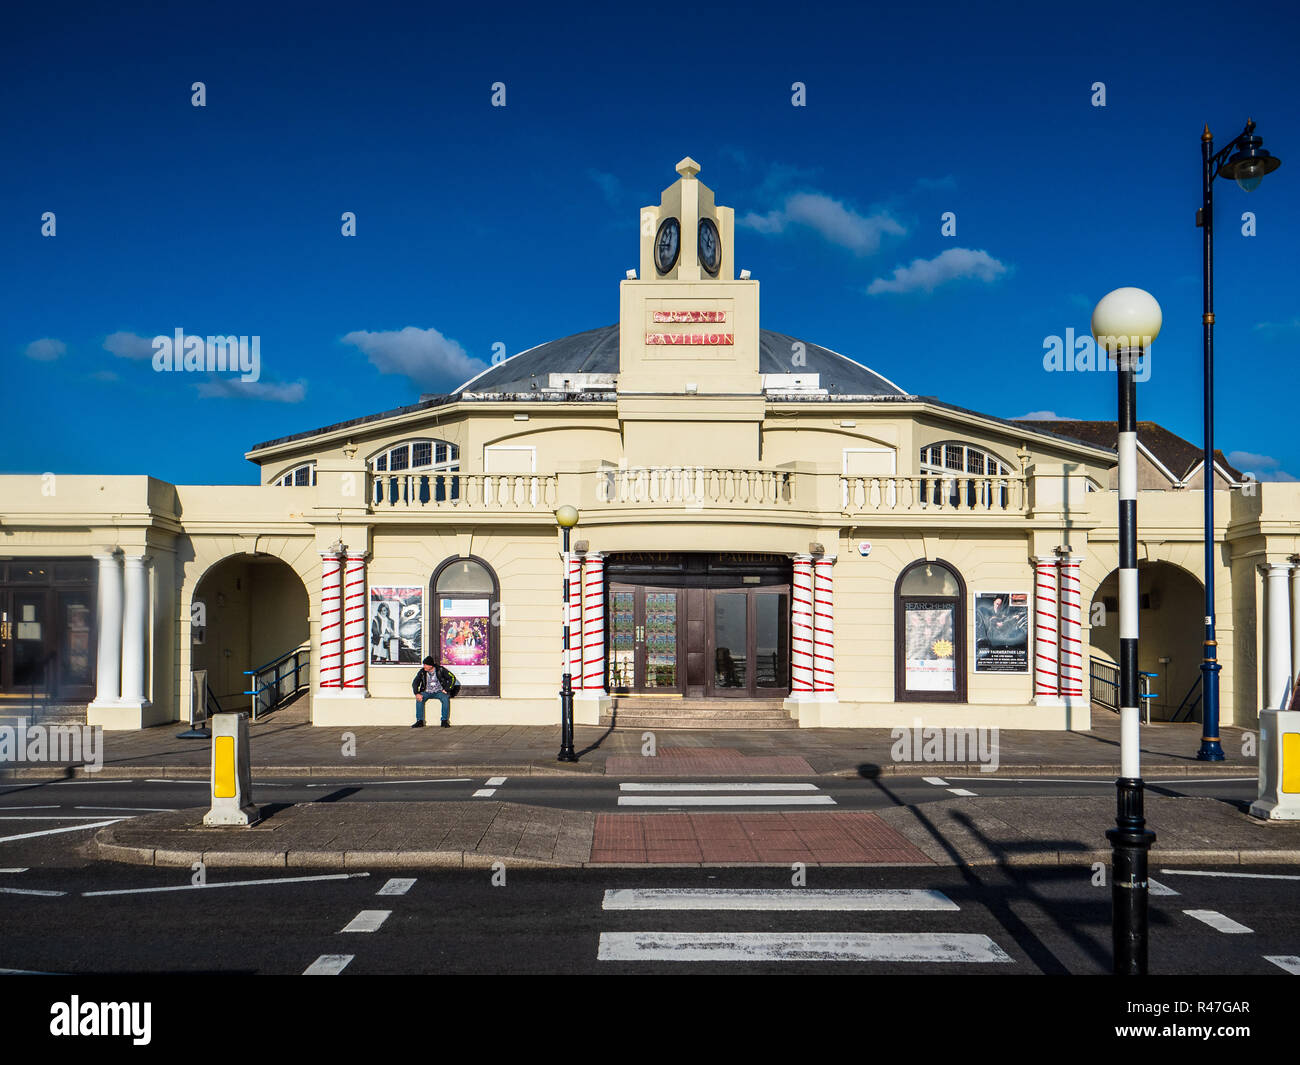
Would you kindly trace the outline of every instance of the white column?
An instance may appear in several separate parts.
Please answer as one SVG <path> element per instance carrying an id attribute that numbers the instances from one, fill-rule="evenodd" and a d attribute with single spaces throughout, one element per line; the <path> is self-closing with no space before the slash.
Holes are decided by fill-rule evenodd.
<path id="1" fill-rule="evenodd" d="M 834 641 L 834 609 L 832 568 L 837 556 L 831 555 L 815 559 L 813 564 L 814 576 L 814 659 L 813 673 L 814 690 L 819 698 L 830 700 L 835 698 Z"/>
<path id="2" fill-rule="evenodd" d="M 1034 691 L 1036 705 L 1060 705 L 1061 695 L 1058 578 L 1058 559 L 1054 556 L 1036 556 L 1033 560 L 1035 573 Z"/>
<path id="3" fill-rule="evenodd" d="M 793 562 L 792 612 L 792 690 L 791 699 L 806 700 L 814 697 L 813 673 L 813 656 L 815 645 L 813 621 L 813 578 L 812 557 L 808 555 L 795 555 Z"/>
<path id="4" fill-rule="evenodd" d="M 577 692 L 583 688 L 584 673 L 583 668 L 583 599 L 582 558 L 575 553 L 569 552 L 567 560 L 567 585 L 569 640 L 567 671 L 571 677 L 571 688 Z"/>
<path id="5" fill-rule="evenodd" d="M 98 563 L 97 614 L 97 682 L 96 705 L 119 705 L 121 693 L 121 663 L 123 612 L 123 571 L 120 555 L 115 551 L 111 553 L 98 553 L 94 556 Z"/>
<path id="6" fill-rule="evenodd" d="M 585 563 L 583 602 L 583 663 L 584 671 L 582 688 L 587 694 L 606 695 L 605 670 L 605 605 L 603 556 L 599 553 L 588 553 Z"/>
<path id="7" fill-rule="evenodd" d="M 1060 693 L 1063 697 L 1081 699 L 1084 694 L 1084 667 L 1082 651 L 1080 558 L 1074 555 L 1059 560 L 1060 629 L 1059 633 Z"/>
<path id="8" fill-rule="evenodd" d="M 1300 556 L 1292 556 L 1291 583 L 1291 669 L 1293 684 L 1296 675 L 1300 670 Z"/>
<path id="9" fill-rule="evenodd" d="M 145 690 L 146 643 L 149 608 L 149 591 L 148 556 L 127 556 L 124 560 L 125 594 L 124 599 L 122 645 L 122 703 L 141 708 L 149 704 Z"/>
<path id="10" fill-rule="evenodd" d="M 1265 709 L 1285 709 L 1290 691 L 1291 671 L 1291 645 L 1290 591 L 1288 584 L 1289 563 L 1268 563 L 1260 568 L 1266 573 L 1266 662 Z"/>
<path id="11" fill-rule="evenodd" d="M 364 696 L 366 692 L 366 570 L 364 554 L 349 552 L 346 559 L 343 588 L 343 667 L 342 686 L 345 693 Z"/>
<path id="12" fill-rule="evenodd" d="M 342 613 L 342 561 L 337 555 L 322 553 L 322 573 L 319 687 L 323 690 L 337 691 L 341 688 L 343 632 Z"/>

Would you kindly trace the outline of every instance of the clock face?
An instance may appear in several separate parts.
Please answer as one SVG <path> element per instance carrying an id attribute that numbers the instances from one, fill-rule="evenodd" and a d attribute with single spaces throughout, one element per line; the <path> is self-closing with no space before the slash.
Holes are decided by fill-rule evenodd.
<path id="1" fill-rule="evenodd" d="M 676 265 L 680 251 L 680 225 L 678 219 L 671 217 L 665 219 L 660 223 L 655 237 L 654 254 L 656 268 L 660 274 L 666 274 Z"/>
<path id="2" fill-rule="evenodd" d="M 719 233 L 716 224 L 710 219 L 706 218 L 701 220 L 699 224 L 698 245 L 700 263 L 708 273 L 716 275 L 720 267 L 721 251 L 721 245 Z"/>

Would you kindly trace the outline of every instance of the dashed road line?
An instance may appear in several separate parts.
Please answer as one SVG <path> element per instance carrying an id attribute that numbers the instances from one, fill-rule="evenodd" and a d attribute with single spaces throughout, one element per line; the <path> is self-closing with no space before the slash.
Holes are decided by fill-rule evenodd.
<path id="1" fill-rule="evenodd" d="M 952 794 L 962 797 L 971 797 L 976 796 L 977 793 L 963 788 L 950 788 L 946 789 Z"/>
<path id="2" fill-rule="evenodd" d="M 488 779 L 485 783 L 486 786 L 493 787 L 499 787 L 505 783 L 508 778 L 504 776 L 496 776 Z"/>
<path id="3" fill-rule="evenodd" d="M 390 878 L 376 894 L 380 896 L 394 896 L 403 895 L 407 893 L 417 880 L 414 878 Z"/>
<path id="4" fill-rule="evenodd" d="M 774 795 L 747 794 L 743 795 L 619 795 L 617 802 L 620 806 L 736 806 L 765 805 L 769 806 L 786 805 L 836 805 L 835 799 L 829 795 Z"/>
<path id="5" fill-rule="evenodd" d="M 727 783 L 709 782 L 706 783 L 620 783 L 620 790 L 630 792 L 714 791 L 772 791 L 776 792 L 819 791 L 818 785 L 810 783 Z"/>
<path id="6" fill-rule="evenodd" d="M 165 892 L 174 891 L 197 890 L 265 885 L 271 885 L 351 879 L 370 876 L 370 872 L 358 872 L 354 873 L 333 874 L 299 877 L 272 878 L 252 880 L 196 884 L 191 883 L 158 887 L 106 890 L 81 893 L 83 897 Z"/>
<path id="7" fill-rule="evenodd" d="M 603 910 L 824 911 L 957 911 L 960 907 L 940 891 L 925 889 L 880 889 L 846 890 L 800 888 L 786 889 L 726 889 L 688 888 L 684 889 L 610 889 L 605 892 L 602 906 Z"/>
<path id="8" fill-rule="evenodd" d="M 473 792 L 472 797 L 479 798 L 487 798 L 493 796 L 495 793 L 496 788 L 482 788 Z"/>
<path id="9" fill-rule="evenodd" d="M 775 933 L 761 932 L 648 932 L 604 933 L 600 935 L 598 961 L 718 962 L 722 961 L 755 962 L 773 961 L 792 962 L 851 961 L 961 963 L 1009 963 L 1014 960 L 986 935 L 949 933 L 852 933 L 818 932 Z"/>
<path id="10" fill-rule="evenodd" d="M 319 957 L 304 971 L 303 975 L 338 975 L 354 959 L 355 955 L 327 954 Z"/>
<path id="11" fill-rule="evenodd" d="M 922 777 L 923 781 L 934 786 L 943 787 L 948 787 L 947 783 L 945 779 L 938 777 Z"/>
<path id="12" fill-rule="evenodd" d="M 56 809 L 61 808 L 59 803 L 54 805 L 24 805 L 6 806 L 0 807 L 0 810 L 28 810 L 51 809 Z"/>
<path id="13" fill-rule="evenodd" d="M 73 807 L 76 809 L 108 811 L 120 810 L 124 811 L 145 812 L 175 812 L 176 808 L 143 808 L 127 807 L 105 806 L 90 806 L 81 805 Z"/>
<path id="14" fill-rule="evenodd" d="M 0 894 L 27 895 L 32 896 L 59 897 L 68 894 L 64 891 L 48 890 L 25 889 L 5 887 L 0 887 Z"/>
<path id="15" fill-rule="evenodd" d="M 77 820 L 90 821 L 99 820 L 101 815 L 54 815 L 42 814 L 40 815 L 0 815 L 0 821 L 62 821 Z M 130 818 L 121 818 L 125 820 Z"/>
<path id="16" fill-rule="evenodd" d="M 1238 878 L 1284 880 L 1295 881 L 1300 880 L 1300 875 L 1245 873 L 1221 871 L 1206 871 L 1161 869 L 1162 875 L 1174 875 L 1197 876 L 1220 878 Z"/>
<path id="17" fill-rule="evenodd" d="M 1300 957 L 1292 956 L 1263 956 L 1265 960 L 1281 968 L 1291 975 L 1300 975 Z"/>
<path id="18" fill-rule="evenodd" d="M 344 785 L 354 786 L 361 785 L 367 786 L 458 782 L 468 782 L 474 778 L 439 778 L 437 779 L 400 780 L 352 781 L 339 781 L 327 783 L 309 783 L 304 786 L 311 788 L 336 787 Z"/>
<path id="19" fill-rule="evenodd" d="M 106 785 L 130 783 L 135 783 L 130 779 L 112 779 L 108 780 L 78 780 L 53 782 L 48 786 L 60 786 L 97 785 Z M 170 783 L 172 781 L 155 781 L 158 782 Z"/>
<path id="20" fill-rule="evenodd" d="M 1185 914 L 1212 927 L 1221 932 L 1229 934 L 1242 934 L 1253 933 L 1252 929 L 1216 911 L 1208 910 L 1183 910 Z"/>
<path id="21" fill-rule="evenodd" d="M 381 927 L 393 911 L 389 910 L 363 910 L 342 929 L 340 933 L 373 933 Z"/>
<path id="22" fill-rule="evenodd" d="M 0 868 L 0 874 L 16 874 L 28 871 L 28 867 L 10 867 L 6 868 Z"/>
<path id="23" fill-rule="evenodd" d="M 8 842 L 76 831 L 82 831 L 107 826 L 130 818 L 116 818 L 108 820 L 94 821 L 88 824 L 77 825 L 9 836 L 0 837 L 0 843 Z"/>

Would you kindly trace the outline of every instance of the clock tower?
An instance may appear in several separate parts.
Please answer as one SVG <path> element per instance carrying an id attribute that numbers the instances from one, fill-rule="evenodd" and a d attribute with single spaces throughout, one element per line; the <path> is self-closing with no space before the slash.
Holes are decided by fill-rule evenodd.
<path id="1" fill-rule="evenodd" d="M 698 180 L 700 165 L 688 156 L 676 165 L 679 179 L 662 193 L 660 204 L 643 208 L 640 217 L 640 278 L 621 283 L 619 403 L 629 461 L 662 464 L 699 461 L 699 455 L 664 455 L 682 435 L 666 423 L 676 420 L 718 422 L 712 435 L 725 454 L 714 452 L 710 461 L 749 465 L 758 461 L 758 433 L 763 411 L 762 379 L 758 369 L 759 342 L 758 281 L 734 279 L 734 209 L 715 204 L 714 192 Z M 634 459 L 640 439 L 655 441 L 657 463 L 648 455 Z"/>

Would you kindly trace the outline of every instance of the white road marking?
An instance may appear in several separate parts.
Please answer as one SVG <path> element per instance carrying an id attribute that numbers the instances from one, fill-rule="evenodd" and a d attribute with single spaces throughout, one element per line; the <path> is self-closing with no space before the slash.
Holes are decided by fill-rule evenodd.
<path id="1" fill-rule="evenodd" d="M 665 795 L 619 796 L 618 806 L 720 806 L 787 805 L 835 805 L 836 801 L 830 795 L 770 795 L 747 794 L 743 795 Z"/>
<path id="2" fill-rule="evenodd" d="M 42 814 L 38 815 L 0 815 L 0 821 L 20 821 L 43 820 L 65 821 L 72 820 L 97 820 L 102 815 L 55 815 Z"/>
<path id="3" fill-rule="evenodd" d="M 385 884 L 376 894 L 380 896 L 386 896 L 403 895 L 409 891 L 416 881 L 415 878 L 393 878 L 388 880 Z"/>
<path id="4" fill-rule="evenodd" d="M 943 778 L 937 777 L 922 777 L 923 781 L 934 786 L 947 787 L 947 782 Z"/>
<path id="5" fill-rule="evenodd" d="M 488 779 L 485 783 L 486 786 L 493 787 L 498 787 L 504 784 L 508 778 L 504 776 L 496 776 Z"/>
<path id="6" fill-rule="evenodd" d="M 952 794 L 963 797 L 968 797 L 975 796 L 976 792 L 961 788 L 948 788 L 947 790 Z"/>
<path id="7" fill-rule="evenodd" d="M 62 975 L 57 973 L 41 971 L 20 970 L 4 968 L 0 968 L 0 975 Z"/>
<path id="8" fill-rule="evenodd" d="M 208 787 L 210 784 L 210 780 L 192 780 L 180 778 L 174 778 L 170 779 L 147 779 L 143 782 L 150 783 L 158 783 L 182 785 L 192 785 Z"/>
<path id="9" fill-rule="evenodd" d="M 369 871 L 356 873 L 331 874 L 301 877 L 273 878 L 253 880 L 197 884 L 190 883 L 159 887 L 82 892 L 83 897 L 165 892 L 187 890 L 196 890 L 276 884 L 285 884 L 337 880 L 370 876 Z"/>
<path id="10" fill-rule="evenodd" d="M 673 962 L 762 961 L 861 961 L 965 963 L 1007 963 L 1013 960 L 987 936 L 974 934 L 797 932 L 793 933 L 715 933 L 635 932 L 600 934 L 598 961 L 669 961 Z"/>
<path id="11" fill-rule="evenodd" d="M 76 831 L 82 831 L 114 824 L 130 818 L 116 818 L 107 820 L 97 821 L 87 824 L 70 826 L 61 828 L 45 830 L 4 837 L 0 837 L 0 843 Z"/>
<path id="12" fill-rule="evenodd" d="M 1234 934 L 1253 933 L 1252 929 L 1231 919 L 1216 911 L 1208 910 L 1183 910 L 1185 914 L 1210 926 L 1223 933 Z"/>
<path id="13" fill-rule="evenodd" d="M 6 873 L 15 874 L 28 871 L 28 867 L 10 867 L 8 868 L 0 868 L 0 873 Z"/>
<path id="14" fill-rule="evenodd" d="M 472 797 L 481 797 L 485 798 L 494 795 L 496 788 L 483 788 L 474 791 Z"/>
<path id="15" fill-rule="evenodd" d="M 782 889 L 725 889 L 690 888 L 686 889 L 610 889 L 605 892 L 602 908 L 606 910 L 727 910 L 818 911 L 955 911 L 960 908 L 941 892 L 927 889 L 885 889 L 839 890 L 802 888 Z"/>
<path id="16" fill-rule="evenodd" d="M 1292 956 L 1264 956 L 1264 960 L 1276 965 L 1292 975 L 1300 975 L 1300 957 Z"/>
<path id="17" fill-rule="evenodd" d="M 129 783 L 135 782 L 130 779 L 110 779 L 108 780 L 82 780 L 62 781 L 54 782 L 48 786 L 102 785 Z M 170 783 L 172 781 L 158 781 Z"/>
<path id="18" fill-rule="evenodd" d="M 819 791 L 818 785 L 810 783 L 724 783 L 710 782 L 689 784 L 671 783 L 620 783 L 620 790 L 630 792 L 710 791 L 774 791 L 783 792 L 806 791 Z"/>
<path id="19" fill-rule="evenodd" d="M 1150 895 L 1155 896 L 1179 896 L 1179 892 L 1156 880 L 1148 876 L 1148 890 Z"/>
<path id="20" fill-rule="evenodd" d="M 441 778 L 437 779 L 409 780 L 348 781 L 341 781 L 330 783 L 311 783 L 304 785 L 309 788 L 328 787 L 336 787 L 346 785 L 363 785 L 370 786 L 386 784 L 416 784 L 454 782 L 467 782 L 474 778 Z"/>
<path id="21" fill-rule="evenodd" d="M 319 957 L 304 971 L 303 975 L 338 975 L 356 955 L 327 954 Z"/>
<path id="22" fill-rule="evenodd" d="M 73 807 L 77 809 L 109 811 L 116 810 L 120 810 L 140 812 L 175 812 L 175 808 L 139 808 L 107 806 L 90 806 L 80 805 Z"/>
<path id="23" fill-rule="evenodd" d="M 1162 875 L 1177 875 L 1200 876 L 1222 878 L 1239 878 L 1285 880 L 1294 881 L 1300 880 L 1300 875 L 1276 874 L 1240 873 L 1222 871 L 1202 871 L 1167 869 L 1161 869 Z"/>
<path id="24" fill-rule="evenodd" d="M 56 809 L 61 807 L 59 803 L 54 805 L 20 805 L 0 807 L 0 810 L 26 810 L 49 809 Z"/>
<path id="25" fill-rule="evenodd" d="M 0 893 L 8 894 L 57 897 L 65 895 L 67 893 L 62 891 L 48 890 L 24 889 L 4 887 L 0 887 Z"/>
<path id="26" fill-rule="evenodd" d="M 1258 782 L 1258 776 L 1243 777 L 1181 778 L 1166 780 L 1145 780 L 1146 785 L 1157 784 L 1163 784 L 1167 785 L 1183 783 L 1238 782 L 1247 781 Z"/>
<path id="27" fill-rule="evenodd" d="M 345 933 L 369 933 L 377 931 L 391 914 L 392 910 L 363 910 L 355 917 L 340 932 Z"/>

